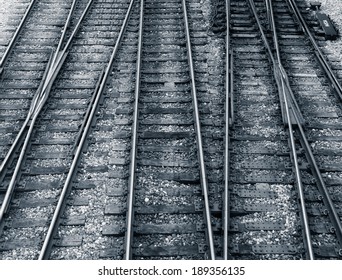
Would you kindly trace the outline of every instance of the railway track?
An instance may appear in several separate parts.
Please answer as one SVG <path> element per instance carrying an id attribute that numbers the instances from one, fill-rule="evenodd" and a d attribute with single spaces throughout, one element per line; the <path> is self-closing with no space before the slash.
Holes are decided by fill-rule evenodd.
<path id="1" fill-rule="evenodd" d="M 294 188 L 294 179 L 291 169 L 285 167 L 291 164 L 286 130 L 282 123 L 280 103 L 276 84 L 273 79 L 272 66 L 252 12 L 247 1 L 243 2 L 230 1 L 230 20 L 231 24 L 230 41 L 233 59 L 234 93 L 234 121 L 233 126 L 230 130 L 230 181 L 229 202 L 230 206 L 229 251 L 230 256 L 234 258 L 250 259 L 277 258 L 292 258 L 292 254 L 296 252 L 300 239 L 296 225 L 297 215 L 297 205 L 291 194 Z M 286 235 L 286 243 L 283 242 Z"/>
<path id="2" fill-rule="evenodd" d="M 135 0 L 119 1 L 84 0 L 67 2 L 32 1 L 33 6 L 8 56 L 4 61 L 0 85 L 6 92 L 0 99 L 2 126 L 0 185 L 0 255 L 2 259 L 306 259 L 341 259 L 340 200 L 340 99 L 339 80 L 331 73 L 320 52 L 306 43 L 315 41 L 297 24 L 302 22 L 294 1 L 210 1 L 208 10 L 198 0 Z M 47 37 L 31 31 L 47 28 L 45 12 L 52 8 L 57 10 L 55 23 L 49 27 Z M 22 63 L 21 50 L 31 50 Z"/>
<path id="3" fill-rule="evenodd" d="M 113 33 L 110 29 L 110 20 L 120 20 L 126 4 L 107 4 L 100 1 L 85 1 L 78 5 L 74 1 L 70 14 L 71 27 L 64 29 L 65 38 L 58 44 L 56 54 L 52 55 L 47 69 L 16 142 L 11 147 L 2 165 L 2 174 L 4 195 L 1 211 L 1 221 L 3 228 L 3 240 L 1 250 L 5 258 L 20 252 L 40 259 L 53 258 L 152 258 L 156 257 L 215 258 L 214 240 L 211 225 L 208 191 L 201 136 L 193 62 L 191 52 L 192 48 L 188 23 L 180 25 L 179 20 L 188 21 L 185 2 L 177 1 L 170 3 L 164 1 L 142 4 L 141 15 L 146 9 L 144 28 L 141 34 L 140 63 L 136 66 L 137 36 L 137 2 L 132 0 L 119 36 L 123 38 L 122 55 L 117 60 L 118 42 L 116 44 L 105 72 L 100 74 L 110 55 Z M 105 205 L 101 213 L 96 203 L 96 193 L 100 185 L 106 189 Z M 30 216 L 41 208 L 44 213 L 39 219 Z M 135 77 L 136 81 L 135 98 L 128 82 L 133 82 Z M 125 34 L 125 29 L 132 8 L 135 12 Z M 72 254 L 65 255 L 65 247 L 74 247 Z M 130 139 L 135 132 L 138 136 L 131 147 Z M 133 242 L 128 229 L 125 237 L 125 227 L 132 228 Z M 95 246 L 95 250 L 89 255 L 82 254 Z M 130 108 L 135 100 L 135 112 L 133 116 Z M 86 234 L 89 229 L 96 232 L 90 237 Z M 15 239 L 15 235 L 22 236 L 25 231 L 25 238 Z M 161 28 L 166 21 L 169 30 Z M 102 36 L 92 39 L 100 30 Z M 111 244 L 123 245 L 112 249 Z M 203 44 L 201 37 L 196 44 Z M 138 129 L 132 129 L 132 121 Z M 114 22 L 115 32 L 119 29 Z M 95 219 L 102 213 L 101 220 Z M 50 120 L 58 120 L 53 125 Z M 19 220 L 15 219 L 16 215 L 21 216 Z M 97 160 L 100 154 L 103 160 Z M 101 20 L 94 20 L 98 15 Z"/>
<path id="4" fill-rule="evenodd" d="M 3 38 L 1 44 L 1 56 L 2 58 L 0 64 L 2 70 L 5 61 L 7 57 L 6 53 L 11 49 L 10 47 L 11 43 L 13 45 L 17 36 L 14 35 L 21 30 L 20 25 L 23 25 L 27 17 L 26 14 L 28 15 L 34 5 L 34 0 L 33 2 L 15 1 L 10 5 L 6 6 L 4 2 L 1 9 L 2 14 L 6 16 L 6 11 L 11 11 L 7 16 L 2 17 L 1 22 L 1 37 Z M 9 21 L 12 24 L 7 25 Z"/>
<path id="5" fill-rule="evenodd" d="M 132 146 L 127 147 L 126 156 L 129 160 L 129 166 L 127 186 L 128 190 L 127 206 L 121 207 L 121 214 L 127 208 L 125 240 L 124 259 L 183 258 L 203 258 L 204 254 L 210 254 L 210 258 L 215 258 L 213 239 L 209 243 L 208 253 L 206 248 L 205 229 L 209 232 L 207 237 L 212 239 L 211 226 L 202 228 L 210 214 L 203 218 L 203 200 L 208 204 L 200 193 L 200 174 L 205 174 L 205 167 L 196 159 L 204 156 L 198 154 L 201 148 L 200 140 L 200 127 L 196 105 L 196 89 L 192 65 L 190 35 L 186 25 L 178 24 L 186 18 L 185 1 L 145 1 L 141 6 L 140 39 L 138 57 L 134 103 L 128 108 L 133 110 Z M 111 213 L 117 214 L 118 205 L 110 205 Z M 205 176 L 201 175 L 205 178 L 201 182 L 204 194 L 207 190 Z M 115 227 L 110 226 L 112 232 Z"/>
<path id="6" fill-rule="evenodd" d="M 73 1 L 73 7 L 70 11 L 70 22 L 65 25 L 63 36 L 59 44 L 56 54 L 51 57 L 45 77 L 33 100 L 30 112 L 21 130 L 23 136 L 17 138 L 19 144 L 23 143 L 19 158 L 15 163 L 16 156 L 9 153 L 2 165 L 3 185 L 5 193 L 1 207 L 1 221 L 4 228 L 3 237 L 6 241 L 1 250 L 8 252 L 19 247 L 30 252 L 31 258 L 36 256 L 43 240 L 43 248 L 39 255 L 39 259 L 49 257 L 51 245 L 66 246 L 75 246 L 81 242 L 81 238 L 59 239 L 59 243 L 50 241 L 54 236 L 61 216 L 66 203 L 71 203 L 75 206 L 80 206 L 88 205 L 88 199 L 83 197 L 71 202 L 66 200 L 70 191 L 70 184 L 76 171 L 75 164 L 79 154 L 79 144 L 89 128 L 85 125 L 89 119 L 88 108 L 97 108 L 92 94 L 97 85 L 103 86 L 100 79 L 101 73 L 109 61 L 115 42 L 114 37 L 118 36 L 129 2 L 109 5 L 105 3 L 90 1 Z M 70 225 L 77 225 L 82 224 L 82 217 L 70 216 L 65 224 Z M 31 214 L 43 207 L 38 218 L 30 219 Z M 16 239 L 12 238 L 19 233 L 25 232 L 25 239 Z M 20 222 L 9 218 L 15 217 L 18 213 L 22 213 Z M 11 200 L 15 190 L 16 204 Z M 49 226 L 49 221 L 53 216 L 53 225 Z M 11 151 L 19 149 L 13 144 Z M 49 235 L 44 242 L 45 234 Z M 14 173 L 12 167 L 14 160 Z M 100 31 L 102 36 L 97 36 Z"/>
<path id="7" fill-rule="evenodd" d="M 339 188 L 329 178 L 339 176 L 338 158 L 321 148 L 315 148 L 317 144 L 334 147 L 338 141 L 339 129 L 338 125 L 340 114 L 340 104 L 341 88 L 337 80 L 327 64 L 324 57 L 320 55 L 315 42 L 311 34 L 305 34 L 311 38 L 311 49 L 302 48 L 305 43 L 304 35 L 292 28 L 292 34 L 295 42 L 289 50 L 288 43 L 289 30 L 296 23 L 288 21 L 282 22 L 281 16 L 284 12 L 286 18 L 291 8 L 296 15 L 297 6 L 294 1 L 287 1 L 288 7 L 274 6 L 275 13 L 281 15 L 275 19 L 275 24 L 285 27 L 285 31 L 279 28 L 279 44 L 283 45 L 280 59 L 284 62 L 286 73 L 291 73 L 289 83 L 301 109 L 306 123 L 302 131 L 296 130 L 302 146 L 306 152 L 305 156 L 310 164 L 311 174 L 315 178 L 316 188 L 310 184 L 304 187 L 309 223 L 309 227 L 312 234 L 312 242 L 313 246 L 312 253 L 313 258 L 341 258 L 341 220 Z M 298 58 L 303 58 L 299 64 Z M 306 138 L 302 136 L 305 132 Z"/>
<path id="8" fill-rule="evenodd" d="M 20 126 L 28 111 L 29 101 L 33 96 L 35 91 L 38 87 L 42 77 L 52 50 L 51 46 L 57 43 L 61 29 L 61 22 L 65 21 L 71 1 L 43 2 L 31 1 L 28 5 L 28 0 L 25 3 L 19 2 L 15 5 L 20 13 L 12 15 L 12 19 L 6 30 L 8 35 L 3 37 L 6 41 L 3 45 L 3 54 L 0 62 L 1 82 L 2 93 L 1 100 L 1 121 L 2 136 L 0 150 L 0 157 L 2 162 L 8 150 L 8 146 L 15 138 L 19 130 Z M 52 14 L 47 21 L 47 14 Z M 17 23 L 19 26 L 12 26 Z"/>
<path id="9" fill-rule="evenodd" d="M 301 258 L 340 258 L 340 221 L 336 203 L 332 201 L 321 172 L 317 165 L 310 146 L 311 134 L 315 129 L 308 131 L 307 120 L 306 109 L 302 108 L 303 104 L 307 105 L 308 99 L 304 102 L 297 97 L 298 91 L 309 97 L 313 88 L 321 92 L 323 84 L 312 71 L 316 72 L 320 64 L 312 64 L 311 55 L 304 47 L 305 43 L 304 38 L 286 6 L 278 1 L 274 3 L 250 1 L 248 10 L 253 10 L 253 14 L 244 13 L 246 5 L 233 6 L 232 11 L 238 11 L 242 16 L 231 14 L 237 18 L 233 31 L 245 31 L 244 35 L 238 32 L 232 34 L 232 42 L 239 44 L 236 48 L 238 52 L 234 57 L 237 65 L 248 64 L 247 72 L 237 75 L 236 87 L 242 85 L 242 91 L 250 84 L 250 90 L 244 94 L 234 93 L 235 97 L 239 95 L 236 121 L 243 119 L 238 115 L 243 113 L 240 103 L 245 95 L 252 97 L 258 87 L 268 85 L 262 92 L 280 92 L 272 97 L 278 99 L 273 106 L 268 95 L 262 98 L 258 95 L 255 104 L 247 103 L 247 108 L 253 108 L 253 114 L 258 115 L 258 122 L 253 122 L 253 128 L 246 127 L 246 123 L 241 126 L 243 132 L 238 131 L 235 123 L 232 141 L 233 150 L 239 144 L 238 162 L 234 156 L 233 168 L 239 163 L 241 168 L 241 151 L 243 151 L 242 165 L 248 174 L 237 177 L 235 171 L 233 177 L 245 183 L 253 183 L 249 190 L 257 193 L 258 197 L 281 197 L 274 192 L 280 187 L 287 192 L 289 201 L 286 211 L 279 209 L 281 203 L 271 203 L 263 198 L 262 203 L 251 205 L 253 216 L 262 220 L 261 225 L 249 226 L 255 229 L 269 225 L 278 231 L 275 235 L 263 232 L 254 234 L 247 229 L 248 234 L 235 234 L 231 237 L 239 242 L 248 236 L 244 246 L 236 245 L 231 252 L 244 259 L 244 254 L 260 254 L 257 258 Z M 331 112 L 335 107 L 330 101 L 320 114 L 310 111 L 316 121 L 327 121 L 328 115 L 334 117 Z M 260 139 L 273 141 L 270 146 L 277 147 L 272 152 L 265 150 L 265 142 L 259 152 L 255 147 Z M 282 225 L 283 217 L 278 217 L 268 224 L 265 219 L 274 218 L 275 211 L 286 214 L 286 222 Z M 261 43 L 260 48 L 243 46 L 241 42 L 247 39 L 251 42 Z M 236 139 L 253 141 L 252 147 L 244 148 Z M 283 238 L 283 233 L 288 230 L 292 231 L 292 238 Z M 253 34 L 253 21 L 257 27 L 262 36 Z M 251 75 L 255 76 L 252 81 L 242 81 Z M 261 63 L 262 60 L 271 62 L 267 72 L 266 63 Z M 285 124 L 285 128 L 277 127 L 277 122 Z M 256 129 L 269 135 L 257 135 Z M 245 211 L 239 210 L 234 214 L 241 215 Z M 286 185 L 270 185 L 270 183 L 281 183 Z M 238 192 L 245 191 L 240 184 Z M 277 116 L 278 120 L 272 120 L 272 115 Z M 246 115 L 251 121 L 249 110 Z M 255 123 L 262 124 L 257 129 Z M 274 17 L 272 9 L 277 10 Z M 286 65 L 283 71 L 282 61 Z M 292 62 L 293 68 L 287 68 Z M 272 239 L 268 241 L 264 234 Z M 290 157 L 285 156 L 289 150 Z M 267 35 L 262 29 L 268 30 Z M 265 83 L 266 78 L 272 79 Z M 247 216 L 242 216 L 243 222 Z M 326 209 L 318 212 L 317 209 Z M 299 219 L 300 225 L 295 221 Z M 264 50 L 266 54 L 260 54 Z M 286 73 L 290 73 L 288 79 Z"/>

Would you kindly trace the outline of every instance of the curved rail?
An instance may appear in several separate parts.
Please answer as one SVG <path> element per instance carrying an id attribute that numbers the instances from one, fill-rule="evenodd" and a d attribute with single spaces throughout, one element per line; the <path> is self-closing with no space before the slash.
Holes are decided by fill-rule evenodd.
<path id="1" fill-rule="evenodd" d="M 9 44 L 7 47 L 5 52 L 3 56 L 0 61 L 0 77 L 3 72 L 4 65 L 8 57 L 14 46 L 14 45 L 18 38 L 22 29 L 22 28 L 26 21 L 29 15 L 29 14 L 33 7 L 36 1 L 37 0 L 32 0 L 26 11 L 24 15 Z"/>
<path id="2" fill-rule="evenodd" d="M 272 3 L 269 3 L 268 8 L 271 24 L 273 31 L 273 37 L 276 50 L 277 54 L 277 59 L 274 58 L 272 52 L 270 52 L 270 48 L 258 17 L 256 9 L 252 0 L 249 0 L 250 5 L 257 22 L 258 27 L 261 33 L 269 54 L 273 63 L 273 68 L 274 74 L 278 87 L 278 89 L 283 98 L 285 112 L 286 122 L 288 125 L 288 132 L 290 143 L 291 152 L 293 161 L 293 166 L 295 174 L 297 187 L 299 196 L 300 206 L 300 211 L 304 227 L 303 226 L 303 231 L 305 242 L 306 248 L 308 249 L 308 253 L 309 259 L 314 259 L 308 218 L 305 203 L 303 187 L 300 172 L 295 144 L 294 133 L 293 135 L 294 129 L 291 117 L 294 116 L 297 120 L 298 125 L 300 125 L 297 115 L 296 111 L 292 109 L 290 114 L 289 96 L 286 88 L 287 84 L 285 80 L 286 74 L 281 64 L 280 57 L 279 49 L 277 41 L 277 36 L 275 27 L 274 22 L 274 18 L 272 6 Z"/>
<path id="3" fill-rule="evenodd" d="M 335 232 L 340 244 L 342 244 L 342 226 L 341 221 L 329 193 L 315 159 L 309 143 L 305 135 L 304 128 L 300 125 L 297 130 L 301 141 L 302 145 L 306 152 L 306 156 L 312 168 L 315 177 L 317 181 L 317 184 L 322 195 L 325 206 L 328 208 L 329 212 L 330 219 L 334 226 Z M 297 6 L 293 0 L 286 0 L 292 9 L 299 22 L 304 31 L 308 36 L 315 50 L 315 53 L 327 76 L 332 83 L 333 87 L 342 101 L 342 88 L 327 61 L 321 51 L 314 38 L 308 28 Z"/>
<path id="4" fill-rule="evenodd" d="M 93 120 L 97 110 L 109 76 L 112 70 L 114 61 L 122 40 L 135 0 L 131 0 L 130 4 L 126 13 L 124 21 L 121 27 L 119 35 L 117 39 L 112 53 L 109 61 L 104 72 L 101 76 L 99 85 L 94 93 L 95 98 L 93 98 L 91 103 L 89 104 L 90 112 L 91 113 L 87 114 L 84 120 L 85 125 L 82 126 L 81 137 L 76 149 L 76 151 L 65 182 L 57 205 L 45 239 L 39 256 L 39 260 L 46 259 L 49 257 L 49 254 L 53 245 L 53 239 L 59 225 L 61 214 L 62 216 L 66 203 L 66 199 L 71 190 L 71 184 L 74 177 L 77 171 L 77 167 L 81 158 L 82 153 L 87 136 L 88 137 Z"/>
<path id="5" fill-rule="evenodd" d="M 294 130 L 291 119 L 289 108 L 287 90 L 290 90 L 290 87 L 287 87 L 288 83 L 288 78 L 284 69 L 281 63 L 280 51 L 276 29 L 273 10 L 272 2 L 269 0 L 267 0 L 269 12 L 269 19 L 270 23 L 273 33 L 273 40 L 277 58 L 276 59 L 279 69 L 278 76 L 280 80 L 276 81 L 280 85 L 280 89 L 282 93 L 284 102 L 285 102 L 286 117 L 288 125 L 288 130 L 289 132 L 292 157 L 294 164 L 297 186 L 299 195 L 299 199 L 301 207 L 301 214 L 303 222 L 304 228 L 304 234 L 306 242 L 306 246 L 309 259 L 313 260 L 314 256 L 309 225 L 308 217 L 305 204 L 305 200 L 303 186 L 301 178 L 300 173 L 297 154 L 295 145 L 295 141 L 293 132 Z M 297 116 L 296 111 L 293 110 L 292 112 L 296 120 L 298 126 L 301 127 L 301 125 Z"/>
<path id="6" fill-rule="evenodd" d="M 10 149 L 6 155 L 0 167 L 0 182 L 3 178 L 3 173 L 10 162 L 10 160 L 18 149 L 22 142 L 20 140 L 24 137 L 24 133 L 27 129 L 27 126 L 31 126 L 35 123 L 30 120 L 34 115 L 39 113 L 44 105 L 49 94 L 50 89 L 54 80 L 58 73 L 66 57 L 69 48 L 73 39 L 79 28 L 79 27 L 94 0 L 90 0 L 76 26 L 73 33 L 70 37 L 68 41 L 63 49 L 61 47 L 65 40 L 67 29 L 70 23 L 72 14 L 75 8 L 77 0 L 73 0 L 72 6 L 71 6 L 67 20 L 64 26 L 60 40 L 56 50 L 54 54 L 50 59 L 43 77 L 42 82 L 32 100 L 30 107 L 29 112 L 25 120 Z"/>
<path id="7" fill-rule="evenodd" d="M 2 224 L 5 213 L 8 211 L 10 203 L 15 187 L 18 174 L 22 164 L 22 161 L 26 152 L 27 147 L 31 137 L 35 123 L 41 111 L 49 96 L 50 90 L 55 79 L 63 64 L 68 53 L 69 48 L 73 39 L 90 8 L 90 7 L 94 0 L 89 0 L 89 1 L 72 34 L 63 50 L 57 49 L 56 54 L 50 58 L 44 77 L 45 78 L 42 82 L 32 100 L 29 112 L 18 134 L 0 167 L 0 173 L 2 180 L 6 169 L 15 155 L 15 153 L 20 147 L 23 144 L 14 172 L 11 178 L 10 183 L 6 191 L 5 197 L 0 209 L 0 224 Z M 70 19 L 76 0 L 75 0 L 69 13 L 68 21 L 66 22 L 64 30 L 66 29 L 69 24 Z M 65 35 L 65 31 L 64 31 L 61 40 L 64 40 Z"/>
<path id="8" fill-rule="evenodd" d="M 65 38 L 67 28 L 70 22 L 73 11 L 76 4 L 77 0 L 74 0 L 71 8 L 69 14 L 68 18 L 65 24 L 63 32 L 58 46 L 54 55 L 50 59 L 45 72 L 42 82 L 32 100 L 30 107 L 29 112 L 17 136 L 10 149 L 6 155 L 0 167 L 0 174 L 1 176 L 5 169 L 9 164 L 9 162 L 15 152 L 21 144 L 20 139 L 24 138 L 24 133 L 28 126 L 35 124 L 31 120 L 32 116 L 39 114 L 48 96 L 50 88 L 58 72 L 62 65 L 67 54 L 68 49 L 76 33 L 75 31 L 71 37 L 70 37 L 66 46 L 62 51 L 61 49 L 61 45 Z M 93 1 L 94 0 L 90 0 L 80 19 L 75 28 L 75 30 L 78 30 Z"/>
<path id="9" fill-rule="evenodd" d="M 342 240 L 342 231 L 341 222 L 325 184 L 312 152 L 311 147 L 307 139 L 302 125 L 298 115 L 299 110 L 297 106 L 294 111 L 293 107 L 290 115 L 288 113 L 288 106 L 286 106 L 286 113 L 289 126 L 289 132 L 291 138 L 293 138 L 293 133 L 295 130 L 298 134 L 301 144 L 305 151 L 305 154 L 311 166 L 312 170 L 317 182 L 318 187 L 322 195 L 323 201 L 329 212 L 329 216 L 334 227 L 337 238 L 341 244 Z M 280 58 L 280 52 L 277 40 L 277 37 L 271 0 L 268 5 L 273 33 L 274 47 L 275 45 L 277 58 L 274 67 L 275 78 L 284 98 L 284 102 L 288 103 L 289 100 L 294 99 L 286 72 L 281 63 Z M 300 178 L 299 173 L 299 169 L 295 163 L 296 177 L 298 187 L 301 206 L 301 213 L 303 218 L 304 230 L 306 242 L 306 247 L 308 251 L 308 256 L 310 259 L 314 259 L 312 244 L 311 243 L 310 230 L 306 213 L 305 208 L 303 188 L 298 183 Z M 294 161 L 296 161 L 297 157 L 294 148 L 295 147 L 291 140 L 292 153 Z M 328 72 L 326 76 L 330 77 L 334 74 L 328 71 L 329 67 L 322 67 Z M 304 23 L 305 27 L 302 26 L 303 29 L 307 29 L 304 19 L 300 16 L 301 20 Z M 292 128 L 293 119 L 295 124 L 295 129 Z M 298 7 L 294 11 L 299 13 Z M 310 33 L 310 40 L 314 40 Z M 250 0 L 251 6 L 253 5 L 252 1 Z M 316 55 L 319 52 L 315 51 Z M 322 59 L 318 60 L 324 59 L 322 53 Z M 334 88 L 338 91 L 334 85 Z M 292 2 L 292 0 L 288 0 Z M 290 133 L 291 129 L 292 133 Z"/>

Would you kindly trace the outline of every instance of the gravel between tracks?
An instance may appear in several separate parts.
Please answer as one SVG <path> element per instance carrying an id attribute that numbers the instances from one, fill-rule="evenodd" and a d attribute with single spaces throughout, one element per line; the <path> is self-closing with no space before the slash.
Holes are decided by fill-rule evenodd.
<path id="1" fill-rule="evenodd" d="M 340 13 L 342 6 L 342 1 L 338 0 L 321 0 L 322 4 L 321 10 L 329 14 L 336 24 L 336 25 L 340 30 L 342 27 L 342 18 L 340 17 Z M 89 232 L 89 236 L 94 233 L 94 237 L 87 237 L 89 245 L 93 241 L 99 249 L 102 249 L 104 245 L 108 242 L 107 238 L 104 238 L 98 235 L 101 231 L 101 225 L 109 217 L 105 217 L 103 221 L 100 220 L 96 223 L 88 223 L 97 225 L 93 229 L 87 228 L 84 231 Z M 336 59 L 342 59 L 342 51 L 341 38 L 339 38 L 335 41 L 327 41 L 324 47 L 328 52 L 334 55 Z M 9 252 L 8 255 L 4 254 L 1 258 L 18 258 L 19 255 L 22 259 L 25 255 L 29 260 L 30 256 L 34 256 L 28 249 L 24 248 L 22 250 L 18 251 Z M 87 259 L 96 258 L 99 256 L 92 256 L 91 252 L 87 256 L 77 254 L 77 248 L 74 252 L 71 248 L 68 255 L 59 258 L 72 259 Z M 100 186 L 92 191 L 80 191 L 84 195 L 90 195 L 90 193 L 96 194 L 98 202 L 103 195 L 102 192 L 105 193 L 105 188 Z M 203 14 L 207 17 L 210 10 L 210 0 L 202 0 L 201 2 L 203 9 Z M 246 217 L 246 221 L 255 219 L 264 218 L 257 214 Z M 293 221 L 295 217 L 289 216 L 289 229 L 294 230 Z M 311 144 L 316 148 L 321 145 L 324 147 L 325 143 L 316 142 L 316 143 Z M 27 217 L 36 214 L 29 211 L 21 214 Z M 170 242 L 175 236 L 169 237 L 168 235 L 165 239 L 166 243 Z M 290 187 L 282 186 L 280 189 L 289 191 Z M 46 198 L 52 197 L 50 192 L 45 192 Z M 95 207 L 96 203 L 91 200 L 90 203 L 90 207 Z M 174 219 L 182 219 L 181 215 L 175 215 Z M 266 220 L 268 219 L 272 220 L 274 217 L 266 215 Z M 252 242 L 261 243 L 263 242 L 258 239 L 256 239 Z M 161 216 L 156 219 L 162 220 L 166 217 Z M 336 142 L 336 146 L 341 146 L 340 142 Z M 288 199 L 284 190 L 285 200 Z M 174 140 L 174 142 L 180 142 L 183 140 Z M 91 219 L 96 219 L 96 216 L 88 218 Z M 218 55 L 216 52 L 209 55 Z M 46 211 L 51 211 L 49 206 Z M 94 248 L 89 247 L 89 252 Z M 63 113 L 68 114 L 67 109 Z M 275 144 L 270 142 L 270 146 Z M 111 183 L 115 184 L 114 179 Z M 197 217 L 193 217 L 195 221 Z M 307 3 L 311 2 L 306 0 Z M 149 140 L 145 140 L 147 143 Z M 110 182 L 106 182 L 110 185 Z M 276 238 L 275 241 L 277 243 Z"/>

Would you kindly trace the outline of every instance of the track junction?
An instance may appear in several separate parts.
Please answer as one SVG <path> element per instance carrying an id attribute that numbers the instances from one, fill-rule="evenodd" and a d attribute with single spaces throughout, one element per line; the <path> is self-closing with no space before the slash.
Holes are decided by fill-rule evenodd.
<path id="1" fill-rule="evenodd" d="M 7 31 L 9 39 L 3 45 L 0 86 L 0 158 L 0 255 L 3 259 L 342 259 L 341 200 L 341 103 L 342 91 L 338 66 L 333 66 L 322 52 L 313 31 L 318 24 L 302 1 L 286 0 L 281 1 L 259 0 L 230 1 L 142 0 L 121 1 L 93 0 L 65 1 L 21 1 L 13 8 L 18 19 Z"/>

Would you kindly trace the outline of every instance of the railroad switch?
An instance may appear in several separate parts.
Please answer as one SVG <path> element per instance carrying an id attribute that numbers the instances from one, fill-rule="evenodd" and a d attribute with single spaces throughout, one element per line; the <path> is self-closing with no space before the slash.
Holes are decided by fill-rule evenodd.
<path id="1" fill-rule="evenodd" d="M 338 36 L 338 32 L 329 16 L 324 13 L 317 11 L 321 8 L 321 3 L 317 1 L 312 1 L 314 2 L 310 2 L 310 8 L 315 11 L 315 16 L 319 23 L 320 27 L 321 28 L 314 28 L 316 33 L 320 36 L 324 36 L 325 40 L 335 40 Z"/>
<path id="2" fill-rule="evenodd" d="M 322 29 L 317 32 L 323 33 L 322 35 L 324 36 L 326 40 L 334 40 L 338 37 L 338 33 L 331 20 L 329 16 L 325 14 L 320 12 L 316 12 L 316 17 Z"/>

